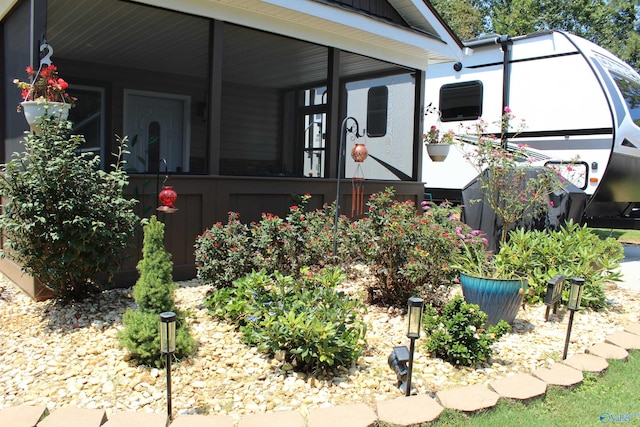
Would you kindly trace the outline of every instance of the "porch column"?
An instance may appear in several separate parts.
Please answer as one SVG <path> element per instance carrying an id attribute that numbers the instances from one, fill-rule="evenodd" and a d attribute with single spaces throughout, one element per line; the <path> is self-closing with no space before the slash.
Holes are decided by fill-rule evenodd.
<path id="1" fill-rule="evenodd" d="M 328 147 L 328 154 L 325 159 L 325 169 L 327 178 L 339 178 L 343 171 L 337 171 L 338 157 L 338 152 L 340 140 L 340 92 L 340 50 L 335 48 L 330 48 L 328 53 L 327 82 L 327 136 L 326 143 Z"/>
<path id="2" fill-rule="evenodd" d="M 421 181 L 421 175 L 423 158 L 422 135 L 424 131 L 424 110 L 425 84 L 426 72 L 423 70 L 416 70 L 415 74 L 415 94 L 414 119 L 413 142 L 414 150 L 412 174 L 412 180 L 417 181 Z"/>
<path id="3" fill-rule="evenodd" d="M 224 23 L 217 20 L 210 20 L 209 35 L 210 56 L 209 69 L 209 90 L 207 102 L 208 104 L 208 163 L 207 168 L 208 174 L 214 175 L 218 175 L 220 170 L 220 148 L 221 116 L 222 78 L 223 54 L 223 46 L 224 42 L 223 37 Z"/>

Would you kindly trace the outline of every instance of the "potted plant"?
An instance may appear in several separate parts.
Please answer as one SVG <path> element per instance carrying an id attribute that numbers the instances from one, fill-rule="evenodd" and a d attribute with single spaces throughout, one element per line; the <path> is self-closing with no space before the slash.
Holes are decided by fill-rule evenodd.
<path id="1" fill-rule="evenodd" d="M 435 125 L 430 127 L 429 131 L 423 135 L 423 139 L 428 154 L 432 161 L 437 162 L 444 161 L 448 155 L 450 147 L 455 141 L 455 134 L 453 130 L 446 131 L 441 137 L 439 129 Z"/>
<path id="2" fill-rule="evenodd" d="M 61 121 L 67 119 L 69 110 L 74 104 L 75 100 L 67 93 L 68 83 L 60 77 L 57 68 L 54 64 L 43 65 L 42 63 L 39 69 L 35 70 L 30 66 L 26 66 L 26 71 L 29 77 L 29 82 L 20 81 L 19 79 L 14 79 L 13 82 L 21 90 L 23 100 L 17 108 L 18 112 L 23 111 L 27 121 L 33 131 L 38 131 L 38 124 L 43 116 L 49 116 L 58 117 Z"/>
<path id="3" fill-rule="evenodd" d="M 489 251 L 487 247 L 488 242 L 482 231 L 474 230 L 466 234 L 462 234 L 462 228 L 458 228 L 457 233 L 460 240 L 460 250 L 454 258 L 451 268 L 458 270 L 462 290 L 465 301 L 470 304 L 477 304 L 483 312 L 487 314 L 487 324 L 496 325 L 500 320 L 504 320 L 508 323 L 512 324 L 523 301 L 527 285 L 527 278 L 521 273 L 515 270 L 507 257 L 503 257 L 499 253 L 495 255 Z"/>

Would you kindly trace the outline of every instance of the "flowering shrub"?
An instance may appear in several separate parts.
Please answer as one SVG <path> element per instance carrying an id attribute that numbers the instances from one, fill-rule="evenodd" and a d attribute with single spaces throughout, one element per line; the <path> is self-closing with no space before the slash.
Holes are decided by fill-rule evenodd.
<path id="1" fill-rule="evenodd" d="M 233 287 L 217 290 L 208 295 L 205 303 L 215 316 L 231 321 L 238 326 L 246 343 L 272 355 L 278 355 L 283 362 L 283 368 L 309 372 L 324 370 L 330 371 L 340 366 L 348 367 L 361 356 L 365 343 L 366 324 L 357 318 L 365 308 L 359 301 L 351 299 L 334 288 L 347 277 L 337 268 L 328 268 L 312 275 L 309 269 L 302 269 L 297 279 L 277 273 L 269 275 L 262 271 L 253 273 L 235 282 Z"/>
<path id="2" fill-rule="evenodd" d="M 361 232 L 368 244 L 364 249 L 366 258 L 371 264 L 376 281 L 369 285 L 369 295 L 372 302 L 404 307 L 409 297 L 419 295 L 434 305 L 441 306 L 444 302 L 447 288 L 457 276 L 457 272 L 450 267 L 449 263 L 457 252 L 459 245 L 459 238 L 456 232 L 457 226 L 469 232 L 469 227 L 459 221 L 450 204 L 441 206 L 429 205 L 423 215 L 419 214 L 413 201 L 399 202 L 393 199 L 393 190 L 388 188 L 384 192 L 373 194 L 368 202 L 368 209 L 366 220 L 358 222 Z"/>
<path id="3" fill-rule="evenodd" d="M 428 339 L 425 346 L 432 356 L 440 358 L 454 365 L 471 366 L 488 360 L 492 354 L 491 346 L 510 330 L 509 325 L 503 320 L 493 326 L 485 327 L 487 316 L 477 305 L 465 303 L 461 296 L 456 296 L 445 306 L 439 315 L 434 307 L 425 306 L 426 313 L 423 317 L 423 325 Z"/>
<path id="4" fill-rule="evenodd" d="M 231 286 L 234 280 L 240 278 L 254 270 L 264 270 L 269 273 L 277 271 L 283 274 L 296 274 L 302 266 L 323 266 L 332 260 L 331 253 L 333 241 L 333 208 L 328 206 L 312 212 L 306 212 L 305 208 L 311 196 L 307 194 L 300 197 L 300 203 L 290 206 L 290 211 L 286 218 L 264 212 L 259 222 L 254 222 L 248 226 L 240 222 L 238 213 L 230 212 L 227 224 L 217 223 L 196 239 L 195 254 L 198 278 L 219 288 Z"/>
<path id="5" fill-rule="evenodd" d="M 553 192 L 566 187 L 566 181 L 555 168 L 536 168 L 532 166 L 533 159 L 528 156 L 525 145 L 520 144 L 516 147 L 508 147 L 506 138 L 515 116 L 507 106 L 499 124 L 502 131 L 501 137 L 486 134 L 487 123 L 480 118 L 472 128 L 467 128 L 467 135 L 462 139 L 475 142 L 474 150 L 466 152 L 465 157 L 479 174 L 479 179 L 483 192 L 483 199 L 493 210 L 500 221 L 501 233 L 500 242 L 505 242 L 509 231 L 522 220 L 531 219 L 546 211 L 550 202 L 548 196 Z M 522 132 L 526 124 L 521 120 L 514 133 Z"/>
<path id="6" fill-rule="evenodd" d="M 72 107 L 76 101 L 66 92 L 68 88 L 68 83 L 60 77 L 57 68 L 54 64 L 42 66 L 39 70 L 35 70 L 30 66 L 25 67 L 30 80 L 29 82 L 24 82 L 14 78 L 13 83 L 17 85 L 20 90 L 24 101 L 47 101 L 69 103 Z M 17 110 L 20 111 L 20 105 Z"/>
<path id="7" fill-rule="evenodd" d="M 284 274 L 297 274 L 300 267 L 313 265 L 320 266 L 329 261 L 333 235 L 332 214 L 333 210 L 327 206 L 322 209 L 307 213 L 305 209 L 311 196 L 309 194 L 301 195 L 299 203 L 290 207 L 288 215 L 284 219 L 272 214 L 263 214 L 261 222 L 252 224 L 251 235 L 252 240 L 251 245 L 255 270 L 263 269 L 269 273 L 277 271 Z"/>
<path id="8" fill-rule="evenodd" d="M 195 257 L 198 279 L 217 288 L 231 286 L 233 281 L 249 273 L 253 267 L 249 238 L 249 227 L 239 221 L 239 213 L 229 212 L 227 224 L 216 223 L 196 239 L 195 246 Z"/>

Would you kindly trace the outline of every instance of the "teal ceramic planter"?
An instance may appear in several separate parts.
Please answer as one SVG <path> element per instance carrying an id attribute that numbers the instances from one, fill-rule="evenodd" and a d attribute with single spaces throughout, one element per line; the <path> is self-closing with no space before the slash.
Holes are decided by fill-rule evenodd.
<path id="1" fill-rule="evenodd" d="M 502 319 L 508 323 L 512 324 L 522 304 L 527 284 L 527 279 L 499 279 L 478 277 L 466 275 L 461 273 L 460 278 L 464 298 L 467 303 L 478 305 L 482 311 L 488 314 L 487 324 L 494 325 Z"/>

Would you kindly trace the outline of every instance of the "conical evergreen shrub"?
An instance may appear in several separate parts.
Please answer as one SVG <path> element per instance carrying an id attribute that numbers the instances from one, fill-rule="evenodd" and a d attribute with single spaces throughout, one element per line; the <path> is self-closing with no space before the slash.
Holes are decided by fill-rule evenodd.
<path id="1" fill-rule="evenodd" d="M 171 255 L 164 249 L 164 224 L 158 221 L 153 215 L 144 230 L 143 257 L 136 267 L 140 276 L 133 289 L 133 296 L 138 306 L 136 310 L 128 309 L 123 316 L 124 330 L 119 333 L 120 345 L 127 349 L 132 359 L 140 364 L 162 366 L 164 359 L 160 352 L 159 325 L 159 317 L 161 312 L 172 311 L 177 314 L 176 332 L 176 348 L 175 357 L 179 359 L 194 354 L 196 343 L 189 331 L 184 314 L 177 310 L 174 299 L 174 293 L 176 286 L 172 278 L 172 266 Z"/>

